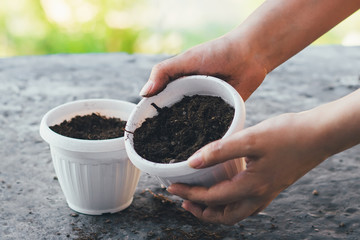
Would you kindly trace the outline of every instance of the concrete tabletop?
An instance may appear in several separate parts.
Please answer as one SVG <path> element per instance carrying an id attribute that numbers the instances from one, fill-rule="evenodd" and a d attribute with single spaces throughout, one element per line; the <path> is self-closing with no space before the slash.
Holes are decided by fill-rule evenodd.
<path id="1" fill-rule="evenodd" d="M 170 56 L 162 55 L 146 55 L 118 53 L 109 54 L 88 54 L 29 56 L 0 59 L 0 239 L 360 239 L 360 147 L 358 146 L 329 158 L 279 195 L 263 212 L 256 216 L 250 217 L 233 226 L 226 226 L 202 223 L 181 208 L 181 199 L 168 195 L 153 176 L 142 174 L 131 206 L 122 212 L 97 216 L 78 214 L 68 207 L 54 171 L 48 145 L 39 136 L 39 126 L 42 116 L 50 109 L 64 103 L 79 99 L 96 98 L 108 98 L 125 100 L 137 103 L 140 99 L 138 93 L 148 77 L 153 65 Z M 262 85 L 246 103 L 247 113 L 246 126 L 254 125 L 268 118 L 282 113 L 303 111 L 346 95 L 360 87 L 360 47 L 324 46 L 320 47 L 309 47 L 269 74 Z"/>

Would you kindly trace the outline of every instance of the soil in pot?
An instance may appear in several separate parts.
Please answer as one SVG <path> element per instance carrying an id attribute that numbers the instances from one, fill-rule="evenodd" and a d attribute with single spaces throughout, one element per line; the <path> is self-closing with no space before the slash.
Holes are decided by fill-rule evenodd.
<path id="1" fill-rule="evenodd" d="M 124 129 L 127 122 L 120 119 L 121 118 L 109 117 L 103 116 L 98 113 L 92 113 L 92 114 L 81 116 L 76 116 L 68 121 L 66 120 L 59 124 L 51 126 L 49 127 L 55 132 L 68 137 L 80 139 L 93 140 L 99 140 L 110 139 L 114 138 L 123 137 L 124 133 Z"/>
<path id="2" fill-rule="evenodd" d="M 151 118 L 146 119 L 141 126 L 134 131 L 134 147 L 136 152 L 143 158 L 156 163 L 173 163 L 187 160 L 190 156 L 203 146 L 224 136 L 231 124 L 234 116 L 234 108 L 227 103 L 220 97 L 199 95 L 186 96 L 180 101 L 169 107 L 159 108 L 156 104 L 152 104 L 158 111 L 157 115 Z"/>

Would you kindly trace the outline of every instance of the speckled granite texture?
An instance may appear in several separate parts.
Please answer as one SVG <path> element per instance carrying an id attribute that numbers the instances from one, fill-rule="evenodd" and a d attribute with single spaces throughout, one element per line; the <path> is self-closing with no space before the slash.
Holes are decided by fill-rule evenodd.
<path id="1" fill-rule="evenodd" d="M 48 146 L 40 137 L 38 131 L 41 118 L 47 111 L 56 106 L 76 99 L 97 98 L 111 98 L 139 102 L 138 93 L 149 75 L 153 65 L 168 56 L 160 55 L 130 55 L 123 53 L 106 54 L 56 55 L 20 57 L 0 59 L 0 239 L 358 239 L 360 235 L 360 146 L 355 147 L 328 159 L 278 196 L 261 214 L 247 219 L 231 227 L 201 223 L 180 208 L 181 202 L 178 198 L 169 196 L 159 185 L 154 177 L 142 174 L 132 205 L 128 209 L 112 215 L 92 216 L 77 214 L 68 207 L 55 175 Z M 302 111 L 343 96 L 358 88 L 360 84 L 360 47 L 323 46 L 325 47 L 309 47 L 269 74 L 263 84 L 246 103 L 247 111 L 246 126 L 250 126 L 270 117 L 283 113 Z M 319 195 L 311 194 L 316 189 Z"/>

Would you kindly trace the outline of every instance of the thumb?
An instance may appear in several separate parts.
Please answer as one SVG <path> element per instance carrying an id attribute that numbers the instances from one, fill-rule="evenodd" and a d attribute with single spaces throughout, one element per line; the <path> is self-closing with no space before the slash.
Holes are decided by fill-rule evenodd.
<path id="1" fill-rule="evenodd" d="M 256 154 L 252 145 L 253 141 L 250 133 L 249 135 L 247 130 L 242 130 L 231 135 L 227 137 L 210 143 L 205 146 L 199 150 L 194 154 L 187 160 L 190 167 L 198 169 L 212 166 L 232 159 L 249 156 L 255 156 Z"/>

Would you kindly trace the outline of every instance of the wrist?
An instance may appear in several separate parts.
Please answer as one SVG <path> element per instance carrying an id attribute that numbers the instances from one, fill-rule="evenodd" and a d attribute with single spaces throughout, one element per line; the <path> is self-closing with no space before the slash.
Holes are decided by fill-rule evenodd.
<path id="1" fill-rule="evenodd" d="M 228 33 L 222 37 L 229 47 L 228 50 L 231 55 L 237 58 L 235 62 L 242 63 L 237 66 L 245 72 L 250 69 L 254 68 L 263 73 L 264 77 L 268 74 L 268 70 L 269 66 L 266 65 L 268 61 L 265 56 L 266 56 L 266 49 L 264 49 L 258 44 L 253 40 L 252 36 L 250 36 L 251 32 L 245 30 L 244 26 L 240 25 L 239 27 Z"/>

